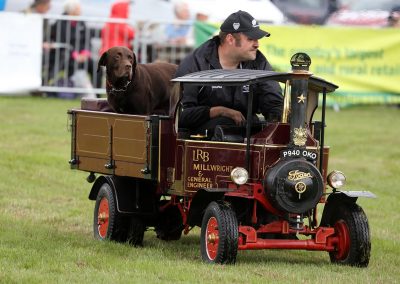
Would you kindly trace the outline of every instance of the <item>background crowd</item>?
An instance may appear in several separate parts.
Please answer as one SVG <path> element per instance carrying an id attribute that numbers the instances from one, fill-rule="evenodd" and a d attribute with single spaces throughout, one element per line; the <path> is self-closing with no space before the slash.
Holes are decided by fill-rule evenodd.
<path id="1" fill-rule="evenodd" d="M 206 0 L 202 2 L 214 5 L 206 5 L 194 0 L 158 1 L 147 1 L 161 4 L 152 10 L 154 17 L 151 22 L 161 22 L 150 27 L 147 20 L 131 20 L 140 17 L 141 12 L 131 8 L 139 3 L 127 0 L 113 0 L 106 15 L 109 21 L 96 26 L 88 26 L 84 19 L 85 15 L 94 14 L 94 10 L 85 11 L 85 0 L 30 0 L 30 4 L 23 9 L 22 13 L 35 13 L 45 15 L 43 29 L 44 40 L 43 45 L 44 56 L 43 63 L 43 80 L 46 84 L 56 86 L 60 84 L 64 86 L 75 85 L 84 86 L 88 80 L 82 80 L 82 73 L 74 77 L 78 70 L 86 70 L 89 76 L 91 87 L 101 89 L 104 85 L 104 80 L 101 73 L 96 72 L 96 62 L 100 55 L 111 46 L 122 45 L 138 51 L 138 60 L 144 63 L 159 60 L 173 62 L 179 64 L 183 58 L 194 48 L 195 40 L 193 25 L 198 21 L 221 21 L 216 15 L 223 14 L 224 7 L 222 1 Z M 398 27 L 400 20 L 399 14 L 400 6 L 393 0 L 388 0 L 371 3 L 367 1 L 337 0 L 299 1 L 271 0 L 270 4 L 280 8 L 276 10 L 270 9 L 269 13 L 281 13 L 285 19 L 277 24 L 293 25 L 298 24 L 313 24 L 346 25 L 374 27 Z M 162 14 L 167 2 L 172 6 L 172 19 L 165 21 L 157 16 Z M 53 5 L 59 5 L 62 1 L 62 10 L 61 14 L 64 18 L 47 18 L 51 13 Z M 353 22 L 344 22 L 344 13 L 351 13 Z M 0 9 L 6 9 L 11 2 L 1 1 Z M 363 19 L 363 10 L 370 9 L 368 19 Z M 241 1 L 232 1 L 232 6 Z M 61 77 L 62 83 L 57 83 Z M 140 44 L 146 41 L 146 45 Z"/>

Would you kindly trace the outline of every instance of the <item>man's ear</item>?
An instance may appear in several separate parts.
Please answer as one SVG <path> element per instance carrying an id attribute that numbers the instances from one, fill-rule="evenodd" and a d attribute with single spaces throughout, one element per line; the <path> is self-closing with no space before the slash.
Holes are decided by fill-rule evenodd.
<path id="1" fill-rule="evenodd" d="M 226 35 L 225 41 L 227 42 L 231 45 L 236 45 L 236 39 L 234 35 L 230 33 Z"/>
<path id="2" fill-rule="evenodd" d="M 100 67 L 102 66 L 106 66 L 106 64 L 108 53 L 106 52 L 104 52 L 100 58 L 98 62 L 97 71 L 98 72 L 100 71 Z"/>

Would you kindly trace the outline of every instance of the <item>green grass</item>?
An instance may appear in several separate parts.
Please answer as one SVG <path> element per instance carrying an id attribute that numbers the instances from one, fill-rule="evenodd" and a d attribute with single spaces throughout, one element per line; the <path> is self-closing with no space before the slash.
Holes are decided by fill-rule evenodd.
<path id="1" fill-rule="evenodd" d="M 399 186 L 400 158 L 400 110 L 393 107 L 355 107 L 336 112 L 328 111 L 326 143 L 331 146 L 330 169 L 342 170 L 348 176 L 348 189 L 362 189 L 377 193 L 378 199 L 359 199 L 358 203 L 363 207 L 369 219 L 372 238 L 372 250 L 369 268 L 363 269 L 330 264 L 327 253 L 321 252 L 279 250 L 243 251 L 238 252 L 237 264 L 232 266 L 208 265 L 201 263 L 198 228 L 177 242 L 163 242 L 157 239 L 152 231 L 146 232 L 144 248 L 133 248 L 127 245 L 110 242 L 98 242 L 93 239 L 92 223 L 94 203 L 87 198 L 91 185 L 85 181 L 86 173 L 69 170 L 70 134 L 67 130 L 67 109 L 79 106 L 79 101 L 69 101 L 28 97 L 0 97 L 0 170 L 0 283 L 199 283 L 204 282 L 225 283 L 396 283 L 400 281 L 400 212 L 399 208 L 400 194 Z"/>

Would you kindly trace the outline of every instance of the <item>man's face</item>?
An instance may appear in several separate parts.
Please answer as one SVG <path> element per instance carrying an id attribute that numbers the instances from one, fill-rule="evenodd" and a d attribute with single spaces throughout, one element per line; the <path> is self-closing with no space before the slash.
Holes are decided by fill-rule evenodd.
<path id="1" fill-rule="evenodd" d="M 239 60 L 240 61 L 244 61 L 255 60 L 256 56 L 257 49 L 259 48 L 259 43 L 257 39 L 252 39 L 241 33 L 237 33 L 239 34 L 234 35 L 235 43 L 233 49 L 234 54 L 236 54 L 236 55 Z"/>

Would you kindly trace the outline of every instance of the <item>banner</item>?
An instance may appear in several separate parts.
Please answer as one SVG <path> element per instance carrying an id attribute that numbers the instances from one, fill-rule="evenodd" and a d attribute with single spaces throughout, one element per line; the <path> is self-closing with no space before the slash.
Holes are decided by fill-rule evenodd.
<path id="1" fill-rule="evenodd" d="M 21 13 L 16 13 L 0 12 L 0 56 L 1 60 L 0 69 L 0 93 L 8 94 L 22 92 L 39 88 L 41 84 L 42 32 L 42 17 L 38 15 L 29 15 Z"/>
<path id="2" fill-rule="evenodd" d="M 320 77 L 339 86 L 336 92 L 328 98 L 330 103 L 348 104 L 361 103 L 400 103 L 400 30 L 393 28 L 360 28 L 313 26 L 269 26 L 261 25 L 261 28 L 271 33 L 270 37 L 259 40 L 260 49 L 277 72 L 291 70 L 290 59 L 295 52 L 305 52 L 311 57 L 312 63 L 309 70 L 316 76 Z M 220 24 L 202 23 L 196 23 L 195 35 L 197 46 L 218 32 Z"/>

